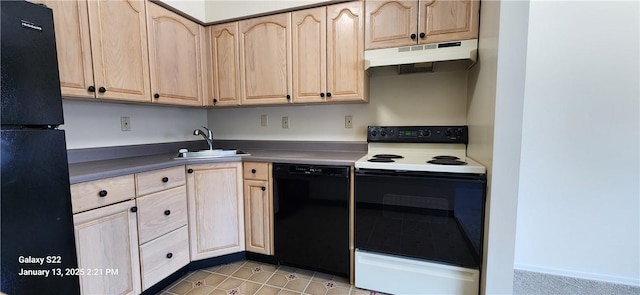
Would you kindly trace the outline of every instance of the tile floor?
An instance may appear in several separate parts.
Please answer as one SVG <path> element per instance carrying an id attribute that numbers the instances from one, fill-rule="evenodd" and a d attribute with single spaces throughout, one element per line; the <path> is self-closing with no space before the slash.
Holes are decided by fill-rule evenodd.
<path id="1" fill-rule="evenodd" d="M 295 295 L 299 294 L 318 295 L 376 295 L 381 293 L 360 289 L 350 285 L 346 278 L 331 275 L 307 270 L 293 268 L 285 266 L 278 266 L 251 261 L 241 261 L 232 263 L 199 270 L 191 272 L 158 294 L 165 295 L 242 295 L 246 294 L 271 295 Z"/>

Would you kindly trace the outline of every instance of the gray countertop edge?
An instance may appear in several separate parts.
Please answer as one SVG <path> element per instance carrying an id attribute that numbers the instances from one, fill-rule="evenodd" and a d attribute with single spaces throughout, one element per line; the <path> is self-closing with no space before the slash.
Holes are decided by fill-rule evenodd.
<path id="1" fill-rule="evenodd" d="M 282 150 L 274 151 L 270 150 L 260 151 L 259 150 L 253 151 L 247 151 L 251 155 L 240 157 L 232 157 L 201 159 L 186 159 L 173 160 L 174 154 L 163 154 L 113 159 L 86 162 L 72 163 L 69 164 L 70 183 L 73 184 L 95 180 L 131 174 L 190 164 L 247 161 L 301 164 L 326 165 L 352 165 L 360 158 L 364 156 L 367 152 L 349 152 L 339 151 L 335 152 L 313 151 L 286 151 Z"/>

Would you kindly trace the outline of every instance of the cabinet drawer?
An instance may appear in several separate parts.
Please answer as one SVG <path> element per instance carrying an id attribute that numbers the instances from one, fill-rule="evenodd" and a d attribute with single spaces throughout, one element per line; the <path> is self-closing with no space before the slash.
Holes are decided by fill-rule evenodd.
<path id="1" fill-rule="evenodd" d="M 153 239 L 187 224 L 187 202 L 185 185 L 179 187 L 137 198 L 138 214 L 139 243 L 143 244 Z"/>
<path id="2" fill-rule="evenodd" d="M 81 212 L 126 200 L 135 198 L 135 187 L 133 174 L 123 176 L 98 180 L 80 183 L 71 185 L 71 191 L 72 207 L 73 213 Z"/>
<path id="3" fill-rule="evenodd" d="M 268 180 L 269 172 L 268 166 L 269 167 L 268 163 L 264 162 L 243 162 L 244 169 L 243 167 L 244 173 L 244 179 L 255 180 Z"/>
<path id="4" fill-rule="evenodd" d="M 179 167 L 174 167 L 146 172 L 136 174 L 136 185 L 138 196 L 144 195 L 179 186 L 184 185 L 185 183 L 185 173 L 184 166 L 177 166 Z"/>
<path id="5" fill-rule="evenodd" d="M 166 277 L 189 263 L 189 246 L 187 225 L 181 228 L 167 234 L 140 247 L 140 253 L 143 290 L 152 286 Z"/>

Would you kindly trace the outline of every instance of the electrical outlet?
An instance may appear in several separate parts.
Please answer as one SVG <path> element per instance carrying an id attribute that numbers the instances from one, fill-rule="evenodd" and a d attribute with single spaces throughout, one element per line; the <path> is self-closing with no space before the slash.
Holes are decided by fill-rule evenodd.
<path id="1" fill-rule="evenodd" d="M 289 125 L 289 121 L 288 117 L 282 117 L 282 128 L 284 129 L 288 129 Z"/>
<path id="2" fill-rule="evenodd" d="M 131 126 L 130 117 L 121 117 L 121 131 L 131 131 Z"/>
<path id="3" fill-rule="evenodd" d="M 268 125 L 267 116 L 268 115 L 262 114 L 261 117 L 261 125 L 262 127 L 266 127 Z"/>
<path id="4" fill-rule="evenodd" d="M 346 115 L 345 118 L 345 128 L 353 128 L 353 120 L 352 115 Z"/>

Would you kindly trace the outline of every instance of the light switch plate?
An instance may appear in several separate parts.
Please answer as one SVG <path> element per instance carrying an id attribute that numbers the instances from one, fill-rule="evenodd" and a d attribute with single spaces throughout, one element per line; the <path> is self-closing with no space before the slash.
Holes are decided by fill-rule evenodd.
<path id="1" fill-rule="evenodd" d="M 288 117 L 282 117 L 282 128 L 284 129 L 288 129 L 289 125 L 289 121 Z"/>
<path id="2" fill-rule="evenodd" d="M 345 118 L 345 128 L 353 128 L 353 120 L 352 115 L 346 115 Z"/>
<path id="3" fill-rule="evenodd" d="M 121 131 L 131 131 L 131 126 L 130 117 L 121 117 Z"/>
<path id="4" fill-rule="evenodd" d="M 268 124 L 267 116 L 266 114 L 262 114 L 261 117 L 261 125 L 262 127 L 266 127 Z"/>

